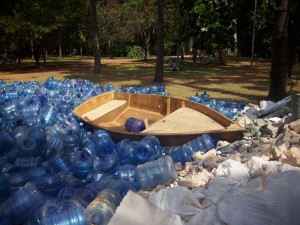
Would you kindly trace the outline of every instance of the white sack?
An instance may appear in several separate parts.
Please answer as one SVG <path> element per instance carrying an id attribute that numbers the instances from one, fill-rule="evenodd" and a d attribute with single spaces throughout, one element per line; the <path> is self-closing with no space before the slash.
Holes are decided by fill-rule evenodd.
<path id="1" fill-rule="evenodd" d="M 135 193 L 129 190 L 127 194 L 122 201 L 120 205 L 117 209 L 116 212 L 113 216 L 108 225 L 142 225 L 184 225 L 181 219 L 178 215 L 170 214 L 158 208 L 151 204 L 147 200 Z"/>

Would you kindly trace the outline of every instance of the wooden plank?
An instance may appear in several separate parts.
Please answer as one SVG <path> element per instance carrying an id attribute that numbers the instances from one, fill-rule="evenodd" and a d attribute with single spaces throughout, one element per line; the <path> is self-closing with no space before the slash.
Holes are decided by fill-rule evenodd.
<path id="1" fill-rule="evenodd" d="M 183 107 L 179 109 L 168 115 L 164 118 L 143 131 L 142 133 L 179 133 L 177 134 L 184 133 L 190 133 L 206 131 L 211 130 L 223 130 L 226 128 L 215 121 L 211 118 L 193 109 L 187 107 Z"/>
<path id="2" fill-rule="evenodd" d="M 126 104 L 127 101 L 125 100 L 113 100 L 111 101 L 110 101 L 82 115 L 82 117 L 86 117 L 88 120 L 92 121 L 102 116 L 119 107 L 125 104 Z"/>

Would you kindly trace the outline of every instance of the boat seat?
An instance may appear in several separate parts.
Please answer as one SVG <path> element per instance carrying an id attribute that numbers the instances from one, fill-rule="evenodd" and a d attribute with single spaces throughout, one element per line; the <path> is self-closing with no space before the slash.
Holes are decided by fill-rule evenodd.
<path id="1" fill-rule="evenodd" d="M 142 131 L 142 133 L 167 133 L 171 134 L 176 133 L 193 133 L 201 132 L 209 130 L 223 130 L 225 126 L 223 126 L 204 114 L 188 107 L 182 107 L 178 109 L 152 125 L 148 128 Z"/>
<path id="2" fill-rule="evenodd" d="M 114 110 L 127 103 L 127 101 L 125 100 L 112 100 L 84 114 L 83 115 L 84 118 L 85 116 L 88 120 L 92 121 L 98 118 L 103 116 L 108 113 Z"/>

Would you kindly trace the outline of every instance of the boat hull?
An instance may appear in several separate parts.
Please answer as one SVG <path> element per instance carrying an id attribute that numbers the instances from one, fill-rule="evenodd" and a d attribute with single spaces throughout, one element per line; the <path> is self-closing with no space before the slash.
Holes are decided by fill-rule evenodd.
<path id="1" fill-rule="evenodd" d="M 231 142 L 238 140 L 244 130 L 241 126 L 209 107 L 186 100 L 164 96 L 115 92 L 108 92 L 94 97 L 81 104 L 73 110 L 73 114 L 82 120 L 85 125 L 95 130 L 101 129 L 106 130 L 114 141 L 118 142 L 124 139 L 136 140 L 138 141 L 148 135 L 156 136 L 160 141 L 163 146 L 178 146 L 194 139 L 203 134 L 209 134 L 221 140 L 225 140 Z M 145 121 L 146 129 L 140 133 L 127 132 L 125 126 L 125 122 L 130 116 Z"/>

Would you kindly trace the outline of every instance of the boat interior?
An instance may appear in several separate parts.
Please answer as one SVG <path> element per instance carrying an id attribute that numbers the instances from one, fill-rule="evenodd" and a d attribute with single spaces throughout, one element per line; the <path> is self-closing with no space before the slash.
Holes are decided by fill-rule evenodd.
<path id="1" fill-rule="evenodd" d="M 200 132 L 210 130 L 239 129 L 241 128 L 235 124 L 228 118 L 207 107 L 185 100 L 163 96 L 158 96 L 143 94 L 130 94 L 119 92 L 109 92 L 104 94 L 96 96 L 83 103 L 73 111 L 73 113 L 93 125 L 118 132 L 127 132 L 125 126 L 126 120 L 130 117 L 145 121 L 146 129 L 142 133 L 148 134 L 171 133 L 183 133 Z"/>

